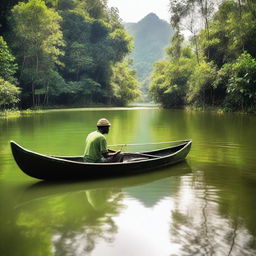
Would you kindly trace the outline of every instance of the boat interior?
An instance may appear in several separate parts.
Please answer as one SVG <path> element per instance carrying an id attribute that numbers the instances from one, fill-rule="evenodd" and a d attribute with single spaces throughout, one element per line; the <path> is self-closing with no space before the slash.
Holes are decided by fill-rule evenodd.
<path id="1" fill-rule="evenodd" d="M 154 159 L 169 155 L 174 153 L 178 151 L 184 147 L 187 143 L 184 143 L 176 146 L 165 148 L 159 150 L 140 152 L 123 152 L 124 158 L 123 157 L 123 162 L 130 162 L 141 161 L 145 160 Z M 82 156 L 76 157 L 78 156 L 71 157 L 57 156 L 53 156 L 56 158 L 62 159 L 79 162 L 85 162 L 83 157 Z M 114 150 L 109 150 L 112 151 Z"/>

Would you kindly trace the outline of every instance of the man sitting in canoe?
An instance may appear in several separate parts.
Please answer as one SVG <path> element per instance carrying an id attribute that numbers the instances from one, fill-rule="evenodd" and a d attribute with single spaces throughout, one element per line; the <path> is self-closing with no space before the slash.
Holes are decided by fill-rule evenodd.
<path id="1" fill-rule="evenodd" d="M 98 119 L 97 126 L 98 130 L 90 133 L 87 137 L 85 143 L 85 149 L 84 158 L 85 162 L 100 163 L 118 162 L 122 162 L 123 158 L 123 156 L 120 151 L 109 151 L 107 148 L 107 143 L 106 139 L 104 135 L 109 133 L 110 123 L 107 119 L 103 118 L 99 120 Z"/>

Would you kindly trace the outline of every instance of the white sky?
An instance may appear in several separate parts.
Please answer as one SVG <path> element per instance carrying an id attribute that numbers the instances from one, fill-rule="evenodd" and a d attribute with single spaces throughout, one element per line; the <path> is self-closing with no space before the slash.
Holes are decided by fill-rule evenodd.
<path id="1" fill-rule="evenodd" d="M 156 14 L 160 19 L 163 19 L 169 22 L 170 16 L 168 11 L 169 9 L 169 0 L 108 0 L 108 6 L 111 7 L 117 7 L 119 10 L 119 15 L 121 19 L 125 22 L 137 22 L 143 18 L 148 14 L 152 12 Z"/>

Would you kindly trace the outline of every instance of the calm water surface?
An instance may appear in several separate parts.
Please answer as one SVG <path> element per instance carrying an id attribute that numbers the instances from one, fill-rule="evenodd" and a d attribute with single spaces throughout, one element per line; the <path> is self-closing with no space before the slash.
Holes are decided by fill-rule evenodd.
<path id="1" fill-rule="evenodd" d="M 255 148 L 256 117 L 251 115 L 206 113 L 137 108 L 133 109 L 84 109 L 53 111 L 0 121 L 0 256 L 80 256 L 84 255 L 97 256 L 107 255 L 121 256 L 220 255 L 256 255 L 256 171 Z M 110 133 L 107 138 L 109 144 L 126 143 L 146 143 L 193 138 L 193 146 L 186 162 L 152 173 L 128 177 L 94 181 L 84 181 L 73 183 L 54 183 L 40 182 L 23 174 L 16 165 L 10 152 L 9 141 L 14 140 L 31 150 L 43 153 L 62 155 L 79 155 L 83 153 L 86 134 L 94 130 L 96 121 L 102 117 L 108 118 L 112 124 Z M 148 146 L 122 148 L 126 151 L 150 150 Z"/>

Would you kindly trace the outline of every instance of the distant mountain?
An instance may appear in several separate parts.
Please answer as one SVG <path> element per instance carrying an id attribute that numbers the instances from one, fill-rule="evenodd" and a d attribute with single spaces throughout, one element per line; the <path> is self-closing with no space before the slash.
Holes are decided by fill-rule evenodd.
<path id="1" fill-rule="evenodd" d="M 174 33 L 169 23 L 165 21 L 160 19 L 156 14 L 150 13 L 145 17 L 137 23 L 125 23 L 124 25 L 128 33 L 132 35 L 134 39 L 134 50 L 131 55 L 134 60 L 134 68 L 136 69 L 138 78 L 141 82 L 149 79 L 149 77 L 153 67 L 153 63 L 163 58 L 164 54 L 164 48 L 170 44 L 171 35 Z"/>

